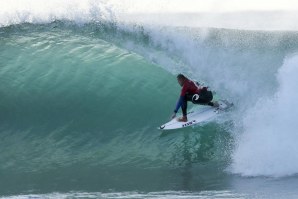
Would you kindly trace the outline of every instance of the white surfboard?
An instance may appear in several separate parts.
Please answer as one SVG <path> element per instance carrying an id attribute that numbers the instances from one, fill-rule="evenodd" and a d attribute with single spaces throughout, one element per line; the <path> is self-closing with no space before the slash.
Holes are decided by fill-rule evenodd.
<path id="1" fill-rule="evenodd" d="M 175 118 L 168 122 L 164 124 L 159 127 L 160 130 L 169 130 L 183 128 L 191 126 L 207 121 L 212 118 L 219 114 L 219 113 L 224 111 L 231 107 L 233 104 L 228 102 L 224 100 L 219 100 L 218 103 L 219 103 L 219 107 L 217 108 L 215 108 L 211 106 L 202 106 L 200 109 L 192 111 L 187 114 L 188 120 L 187 122 L 179 122 L 178 123 L 177 118 Z"/>

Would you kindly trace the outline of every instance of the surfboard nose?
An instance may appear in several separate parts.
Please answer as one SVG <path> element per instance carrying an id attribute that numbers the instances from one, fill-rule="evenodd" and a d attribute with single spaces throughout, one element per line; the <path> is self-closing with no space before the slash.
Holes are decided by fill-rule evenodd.
<path id="1" fill-rule="evenodd" d="M 160 130 L 165 128 L 165 125 L 161 125 L 159 128 Z"/>

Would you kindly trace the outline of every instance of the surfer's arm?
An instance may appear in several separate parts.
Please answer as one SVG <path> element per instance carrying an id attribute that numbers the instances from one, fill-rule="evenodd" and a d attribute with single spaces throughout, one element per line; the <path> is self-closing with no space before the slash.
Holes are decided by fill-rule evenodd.
<path id="1" fill-rule="evenodd" d="M 176 113 L 177 113 L 181 106 L 183 102 L 183 98 L 185 97 L 181 96 L 180 96 L 177 102 L 176 107 L 174 111 Z"/>

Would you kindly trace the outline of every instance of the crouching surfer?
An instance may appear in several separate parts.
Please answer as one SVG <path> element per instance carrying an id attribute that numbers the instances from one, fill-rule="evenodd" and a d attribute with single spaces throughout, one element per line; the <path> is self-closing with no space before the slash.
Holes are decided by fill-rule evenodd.
<path id="1" fill-rule="evenodd" d="M 216 102 L 212 102 L 213 96 L 212 92 L 207 89 L 209 88 L 205 87 L 201 87 L 198 83 L 191 80 L 186 77 L 182 74 L 177 75 L 177 80 L 181 87 L 182 87 L 180 96 L 176 105 L 176 107 L 172 116 L 172 118 L 175 118 L 178 111 L 180 107 L 181 107 L 183 115 L 182 117 L 177 119 L 177 121 L 182 122 L 187 122 L 187 102 L 190 101 L 195 104 L 206 105 L 217 107 L 220 105 Z"/>

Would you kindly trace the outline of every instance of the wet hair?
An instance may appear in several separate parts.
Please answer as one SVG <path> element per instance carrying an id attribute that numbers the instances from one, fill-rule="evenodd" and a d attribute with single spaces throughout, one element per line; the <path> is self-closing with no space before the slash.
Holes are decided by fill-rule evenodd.
<path id="1" fill-rule="evenodd" d="M 177 79 L 186 79 L 186 77 L 182 74 L 178 74 L 177 77 Z"/>

